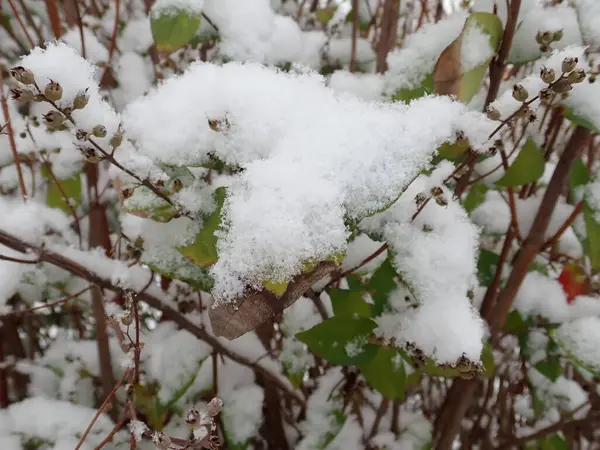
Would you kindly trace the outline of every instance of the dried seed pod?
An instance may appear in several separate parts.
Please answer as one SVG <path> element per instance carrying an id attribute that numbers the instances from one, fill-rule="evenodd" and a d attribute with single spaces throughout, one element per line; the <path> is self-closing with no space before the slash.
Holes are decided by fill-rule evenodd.
<path id="1" fill-rule="evenodd" d="M 427 197 L 423 192 L 419 193 L 415 196 L 415 203 L 419 206 L 421 205 L 426 201 Z"/>
<path id="2" fill-rule="evenodd" d="M 586 76 L 585 70 L 581 68 L 577 68 L 568 74 L 567 79 L 569 82 L 574 84 L 583 82 L 585 80 Z"/>
<path id="3" fill-rule="evenodd" d="M 440 206 L 447 206 L 448 204 L 448 202 L 444 195 L 440 195 L 435 198 L 436 203 Z"/>
<path id="4" fill-rule="evenodd" d="M 125 312 L 120 318 L 121 323 L 126 326 L 130 326 L 131 325 L 133 321 L 132 316 L 130 311 L 125 311 Z"/>
<path id="5" fill-rule="evenodd" d="M 531 110 L 529 110 L 526 114 L 525 116 L 526 120 L 530 123 L 534 123 L 537 119 L 537 117 L 536 113 Z"/>
<path id="6" fill-rule="evenodd" d="M 596 80 L 596 75 L 593 74 L 588 77 L 588 82 L 591 84 L 595 82 Z"/>
<path id="7" fill-rule="evenodd" d="M 34 100 L 34 94 L 29 90 L 27 89 L 15 88 L 10 90 L 11 98 L 16 101 L 22 103 L 28 103 Z"/>
<path id="8" fill-rule="evenodd" d="M 543 31 L 545 32 L 538 31 L 536 34 L 536 42 L 541 45 L 547 45 L 551 43 L 553 39 L 553 33 L 548 31 Z"/>
<path id="9" fill-rule="evenodd" d="M 563 73 L 568 73 L 575 69 L 576 66 L 578 62 L 578 58 L 576 57 L 568 57 L 563 60 L 561 65 L 561 69 Z"/>
<path id="10" fill-rule="evenodd" d="M 565 93 L 571 90 L 572 86 L 568 79 L 564 78 L 562 78 L 558 80 L 551 86 L 551 88 L 555 93 L 559 93 L 560 94 Z"/>
<path id="11" fill-rule="evenodd" d="M 564 33 L 562 29 L 557 31 L 556 30 L 553 34 L 552 39 L 553 42 L 557 42 L 561 40 L 562 40 Z"/>
<path id="12" fill-rule="evenodd" d="M 443 190 L 441 187 L 437 186 L 436 186 L 431 189 L 431 194 L 436 197 L 443 195 Z"/>
<path id="13" fill-rule="evenodd" d="M 44 94 L 47 99 L 54 102 L 60 100 L 63 94 L 63 90 L 62 86 L 58 83 L 54 81 L 50 80 L 50 81 L 46 86 L 44 90 Z"/>
<path id="14" fill-rule="evenodd" d="M 94 136 L 98 138 L 102 138 L 106 136 L 107 134 L 107 132 L 106 127 L 100 124 L 93 127 L 92 132 L 93 136 Z"/>
<path id="15" fill-rule="evenodd" d="M 548 84 L 553 83 L 556 77 L 555 71 L 553 69 L 549 69 L 545 67 L 542 67 L 540 71 L 540 78 L 546 83 Z"/>
<path id="16" fill-rule="evenodd" d="M 89 134 L 83 130 L 82 129 L 78 129 L 75 134 L 76 138 L 81 141 L 85 141 L 88 140 L 89 136 Z"/>
<path id="17" fill-rule="evenodd" d="M 84 106 L 87 106 L 89 100 L 89 96 L 87 93 L 88 89 L 79 92 L 78 93 L 74 99 L 73 104 L 73 109 L 82 109 L 86 107 Z"/>
<path id="18" fill-rule="evenodd" d="M 111 147 L 116 148 L 120 146 L 122 142 L 123 138 L 123 134 L 121 130 L 118 130 L 111 138 L 109 143 Z"/>
<path id="19" fill-rule="evenodd" d="M 486 113 L 488 118 L 495 121 L 498 120 L 500 120 L 501 116 L 501 114 L 496 108 L 489 106 L 488 107 Z"/>
<path id="20" fill-rule="evenodd" d="M 34 75 L 32 71 L 21 66 L 10 68 L 9 72 L 12 77 L 17 81 L 23 84 L 27 85 L 31 85 L 35 84 L 35 79 Z"/>
<path id="21" fill-rule="evenodd" d="M 53 110 L 49 112 L 43 116 L 45 122 L 49 129 L 54 130 L 58 129 L 64 124 L 65 118 L 62 113 Z"/>
<path id="22" fill-rule="evenodd" d="M 428 224 L 424 224 L 422 228 L 422 231 L 426 233 L 432 232 L 433 230 L 432 226 Z"/>
<path id="23" fill-rule="evenodd" d="M 152 440 L 156 447 L 160 450 L 166 450 L 170 448 L 172 442 L 171 441 L 170 437 L 164 433 L 159 431 L 157 431 L 152 435 Z"/>
<path id="24" fill-rule="evenodd" d="M 207 404 L 206 409 L 207 413 L 210 417 L 214 417 L 220 413 L 223 406 L 223 402 L 220 398 L 216 397 L 215 397 Z"/>
<path id="25" fill-rule="evenodd" d="M 98 154 L 98 153 L 94 148 L 88 147 L 80 147 L 80 150 L 85 159 L 90 163 L 95 164 L 99 162 L 103 159 L 103 156 Z"/>
<path id="26" fill-rule="evenodd" d="M 550 89 L 546 88 L 546 89 L 541 90 L 539 95 L 540 101 L 541 103 L 545 105 L 549 105 L 552 101 L 554 97 L 554 93 Z"/>
<path id="27" fill-rule="evenodd" d="M 525 88 L 520 84 L 516 84 L 515 86 L 514 84 L 512 95 L 514 99 L 520 102 L 525 102 L 529 96 L 529 94 Z"/>
<path id="28" fill-rule="evenodd" d="M 199 411 L 195 408 L 191 408 L 187 413 L 185 419 L 186 424 L 192 429 L 197 429 L 200 425 L 200 417 L 201 415 Z"/>

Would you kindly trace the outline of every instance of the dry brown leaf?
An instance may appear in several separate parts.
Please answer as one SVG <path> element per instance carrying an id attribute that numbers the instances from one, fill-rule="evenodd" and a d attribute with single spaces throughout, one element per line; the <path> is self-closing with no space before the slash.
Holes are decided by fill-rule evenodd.
<path id="1" fill-rule="evenodd" d="M 259 292 L 255 291 L 250 291 L 235 304 L 222 304 L 208 310 L 213 332 L 217 336 L 222 336 L 228 339 L 236 339 L 271 319 L 291 305 L 313 285 L 335 269 L 337 265 L 331 261 L 323 261 L 311 272 L 297 276 L 288 286 L 284 294 L 279 298 L 271 292 L 265 289 Z"/>
<path id="2" fill-rule="evenodd" d="M 439 95 L 453 95 L 458 97 L 460 93 L 461 75 L 461 59 L 462 33 L 458 38 L 449 45 L 441 54 L 434 68 L 433 74 L 434 88 L 434 92 Z"/>

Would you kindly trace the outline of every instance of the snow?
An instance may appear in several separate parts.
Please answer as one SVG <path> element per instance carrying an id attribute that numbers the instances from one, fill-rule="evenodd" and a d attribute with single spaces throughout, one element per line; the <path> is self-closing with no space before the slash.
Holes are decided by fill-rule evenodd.
<path id="1" fill-rule="evenodd" d="M 87 60 L 93 63 L 106 63 L 108 60 L 108 49 L 101 43 L 93 32 L 88 28 L 83 28 L 83 36 L 85 47 L 85 55 Z M 83 54 L 82 49 L 82 41 L 79 27 L 76 26 L 68 30 L 65 34 L 61 36 L 61 40 L 70 47 L 77 51 L 78 54 Z"/>
<path id="2" fill-rule="evenodd" d="M 226 425 L 227 431 L 234 443 L 244 443 L 255 435 L 262 421 L 262 411 L 264 392 L 261 388 L 255 385 L 248 385 L 229 391 L 223 391 L 221 395 L 224 403 L 223 410 L 223 419 Z"/>
<path id="3" fill-rule="evenodd" d="M 334 72 L 329 79 L 329 86 L 334 90 L 338 92 L 348 92 L 353 94 L 364 100 L 371 101 L 383 100 L 382 94 L 384 85 L 384 77 L 380 74 L 369 74 L 353 73 L 340 70 Z"/>
<path id="4" fill-rule="evenodd" d="M 107 149 L 111 137 L 117 131 L 119 123 L 119 117 L 108 103 L 101 99 L 96 79 L 100 72 L 92 65 L 78 55 L 76 51 L 63 43 L 48 43 L 45 50 L 37 47 L 26 56 L 21 59 L 20 64 L 34 73 L 37 84 L 43 90 L 47 83 L 52 80 L 60 84 L 63 89 L 62 99 L 56 102 L 61 108 L 71 106 L 74 99 L 78 93 L 86 91 L 89 96 L 88 104 L 85 108 L 73 111 L 72 115 L 78 127 L 90 133 L 94 126 L 100 124 L 106 127 L 108 135 L 104 138 L 93 138 L 99 145 Z M 44 112 L 51 111 L 51 106 L 43 103 Z M 66 66 L 70 70 L 65 70 Z"/>
<path id="5" fill-rule="evenodd" d="M 566 295 L 563 290 L 559 282 L 540 273 L 535 271 L 530 271 L 526 276 L 515 298 L 514 307 L 523 317 L 534 317 L 539 315 L 554 323 L 560 323 L 582 317 L 600 314 L 600 304 L 596 299 L 586 296 L 577 296 L 571 305 L 567 303 Z"/>
<path id="6" fill-rule="evenodd" d="M 600 336 L 600 308 L 598 308 L 597 315 L 593 316 L 584 316 L 572 321 L 564 323 L 556 330 L 554 335 L 561 343 L 567 351 L 588 368 L 597 372 L 600 371 Z"/>
<path id="7" fill-rule="evenodd" d="M 560 50 L 573 45 L 582 45 L 582 40 L 576 13 L 574 9 L 567 5 L 563 4 L 550 7 L 544 7 L 540 6 L 524 12 L 520 12 L 519 17 L 519 25 L 516 31 L 509 56 L 509 61 L 515 63 L 522 63 L 531 61 L 540 57 L 542 53 L 535 38 L 539 31 L 543 32 L 548 31 L 553 32 L 561 30 L 564 32 L 561 41 L 551 43 L 551 49 Z"/>
<path id="8" fill-rule="evenodd" d="M 227 163 L 242 166 L 245 170 L 229 187 L 224 209 L 224 230 L 218 242 L 219 261 L 212 269 L 216 282 L 215 294 L 221 299 L 229 300 L 241 294 L 246 284 L 257 285 L 263 280 L 281 282 L 296 274 L 304 261 L 326 258 L 345 249 L 348 233 L 344 224 L 345 215 L 359 219 L 392 201 L 427 162 L 432 152 L 444 141 L 453 137 L 457 128 L 468 132 L 475 146 L 483 144 L 493 124 L 480 113 L 469 112 L 465 106 L 448 98 L 422 98 L 409 106 L 366 102 L 349 95 L 338 94 L 325 86 L 323 77 L 312 73 L 285 73 L 251 64 L 230 63 L 220 67 L 199 63 L 181 77 L 168 80 L 147 96 L 131 104 L 124 113 L 124 123 L 130 138 L 136 141 L 142 153 L 157 161 L 172 164 L 197 164 L 206 158 L 207 149 L 214 148 L 216 156 Z M 219 118 L 226 115 L 232 126 L 226 133 L 217 133 L 209 128 L 206 117 Z"/>
<path id="9" fill-rule="evenodd" d="M 568 57 L 578 58 L 579 62 L 577 67 L 586 69 L 582 62 L 585 49 L 580 46 L 570 46 L 560 50 L 554 50 L 547 59 L 538 60 L 533 70 L 534 74 L 526 77 L 518 82 L 521 85 L 528 91 L 530 100 L 548 85 L 542 81 L 539 75 L 541 67 L 546 67 L 554 70 L 557 75 L 562 73 L 561 66 L 563 60 Z M 501 113 L 501 118 L 505 119 L 515 112 L 520 108 L 521 103 L 516 101 L 512 96 L 512 87 L 507 89 L 493 102 L 489 105 Z M 539 100 L 535 100 L 528 106 L 535 111 L 539 106 Z M 581 88 L 581 84 L 575 85 L 573 90 L 569 92 L 569 96 L 573 95 L 577 90 Z"/>
<path id="10" fill-rule="evenodd" d="M 451 170 L 452 164 L 442 164 L 433 173 L 431 179 L 423 176 L 416 180 L 392 208 L 363 221 L 362 228 L 373 231 L 380 230 L 392 249 L 395 266 L 420 303 L 420 307 L 412 313 L 393 319 L 387 318 L 380 322 L 380 332 L 387 338 L 394 337 L 399 341 L 414 342 L 420 349 L 440 362 L 454 363 L 463 353 L 477 363 L 482 349 L 483 323 L 474 310 L 466 296 L 468 290 L 475 285 L 476 261 L 475 257 L 479 235 L 478 229 L 471 223 L 465 211 L 451 198 L 447 190 L 442 188 L 448 200 L 448 206 L 438 206 L 434 200 L 424 207 L 415 220 L 410 221 L 417 208 L 414 199 L 419 192 L 429 193 L 432 187 L 439 186 L 438 181 Z"/>
<path id="11" fill-rule="evenodd" d="M 577 17 L 583 38 L 584 44 L 590 46 L 590 50 L 597 51 L 600 47 L 600 31 L 597 26 L 597 24 L 600 19 L 600 4 L 595 0 L 574 0 L 575 9 L 577 13 Z"/>
<path id="12" fill-rule="evenodd" d="M 203 11 L 204 4 L 204 0 L 157 0 L 154 3 L 150 12 L 150 18 L 155 19 L 165 14 L 170 15 L 177 15 L 183 12 L 191 14 L 197 14 Z"/>
<path id="13" fill-rule="evenodd" d="M 461 43 L 461 69 L 463 73 L 472 70 L 494 56 L 494 51 L 489 43 L 489 35 L 484 32 L 481 28 L 477 26 L 475 22 L 471 22 L 469 26 L 464 31 Z"/>
<path id="14" fill-rule="evenodd" d="M 402 47 L 391 51 L 387 58 L 388 70 L 385 74 L 386 82 L 386 94 L 393 95 L 398 89 L 418 87 L 427 75 L 432 73 L 436 62 L 443 50 L 461 34 L 468 13 L 458 12 L 448 18 L 433 24 L 425 24 L 416 32 L 408 35 L 404 41 Z"/>

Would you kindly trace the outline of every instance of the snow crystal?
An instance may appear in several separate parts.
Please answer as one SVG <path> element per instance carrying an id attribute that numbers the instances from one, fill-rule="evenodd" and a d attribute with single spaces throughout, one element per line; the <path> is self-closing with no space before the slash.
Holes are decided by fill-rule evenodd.
<path id="1" fill-rule="evenodd" d="M 555 335 L 558 339 L 573 356 L 587 367 L 596 371 L 600 371 L 600 318 L 596 316 L 583 317 L 573 321 L 564 323 L 555 331 Z"/>
<path id="2" fill-rule="evenodd" d="M 124 113 L 124 123 L 129 135 L 139 144 L 141 152 L 158 161 L 173 164 L 198 164 L 212 148 L 218 158 L 245 169 L 231 185 L 224 207 L 224 230 L 218 242 L 219 260 L 212 270 L 216 280 L 216 294 L 222 299 L 230 299 L 240 294 L 247 284 L 257 284 L 266 279 L 277 282 L 288 279 L 299 271 L 303 262 L 312 259 L 320 260 L 345 250 L 348 233 L 344 221 L 346 217 L 361 218 L 390 203 L 428 161 L 433 151 L 444 142 L 454 137 L 457 129 L 465 130 L 476 148 L 485 142 L 494 124 L 479 113 L 468 111 L 466 106 L 447 97 L 419 99 L 410 105 L 368 103 L 353 96 L 337 93 L 324 85 L 324 79 L 316 74 L 287 74 L 252 64 L 229 63 L 221 67 L 198 63 L 181 77 L 169 80 L 145 97 L 132 103 Z M 217 133 L 208 127 L 207 118 L 221 118 L 227 116 L 232 127 L 225 133 Z"/>

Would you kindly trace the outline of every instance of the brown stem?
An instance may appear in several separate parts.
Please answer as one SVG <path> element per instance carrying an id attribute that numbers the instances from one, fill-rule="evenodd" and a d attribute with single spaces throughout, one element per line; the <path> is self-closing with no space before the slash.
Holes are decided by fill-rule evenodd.
<path id="1" fill-rule="evenodd" d="M 14 4 L 13 0 L 8 0 L 8 2 L 10 6 L 17 21 L 22 29 L 27 40 L 30 46 L 30 48 L 34 48 L 35 44 L 28 31 L 27 28 L 21 18 L 21 15 L 17 9 L 15 4 Z"/>
<path id="2" fill-rule="evenodd" d="M 380 28 L 380 34 L 377 46 L 377 56 L 376 69 L 378 73 L 384 73 L 387 69 L 387 55 L 395 45 L 397 37 L 398 16 L 399 14 L 400 0 L 385 0 L 383 8 L 382 21 Z"/>
<path id="3" fill-rule="evenodd" d="M 79 450 L 83 444 L 94 424 L 102 413 L 108 404 L 108 403 L 116 393 L 125 380 L 129 374 L 129 370 L 125 370 L 121 378 L 114 386 L 98 410 L 90 423 L 84 432 L 74 450 Z"/>
<path id="4" fill-rule="evenodd" d="M 545 233 L 557 203 L 559 197 L 568 178 L 571 166 L 584 146 L 586 145 L 590 135 L 589 131 L 581 126 L 577 126 L 560 158 L 541 203 L 535 219 L 519 253 L 513 265 L 513 269 L 504 288 L 500 293 L 494 309 L 490 317 L 490 324 L 492 335 L 496 335 L 503 325 L 506 319 L 514 298 L 524 279 L 529 267 L 542 247 Z"/>
<path id="5" fill-rule="evenodd" d="M 359 27 L 358 13 L 359 5 L 359 0 L 353 0 L 352 7 L 352 12 L 353 16 L 352 23 L 352 34 L 351 51 L 351 55 L 349 67 L 350 72 L 355 72 L 356 68 L 356 59 L 357 43 Z"/>
<path id="6" fill-rule="evenodd" d="M 35 311 L 47 308 L 56 306 L 67 302 L 77 297 L 90 290 L 92 288 L 89 286 L 77 292 L 59 300 L 44 304 L 39 306 L 26 309 L 22 310 L 14 311 L 10 313 L 0 316 L 0 319 L 6 319 L 6 318 L 18 316 L 30 314 Z"/>
<path id="7" fill-rule="evenodd" d="M 577 217 L 583 210 L 584 202 L 580 200 L 577 204 L 570 215 L 567 219 L 550 239 L 544 243 L 542 249 L 546 248 L 551 247 L 556 244 L 562 235 L 573 223 Z"/>
<path id="8" fill-rule="evenodd" d="M 490 83 L 484 107 L 484 111 L 496 98 L 507 63 L 508 56 L 511 48 L 513 38 L 516 28 L 518 16 L 521 4 L 521 0 L 511 0 L 510 5 L 507 9 L 507 21 L 501 46 L 498 55 L 492 61 L 490 65 Z"/>
<path id="9" fill-rule="evenodd" d="M 6 122 L 5 127 L 8 133 L 8 136 L 13 158 L 17 173 L 19 185 L 22 197 L 24 201 L 28 198 L 24 180 L 23 173 L 18 155 L 17 148 L 8 107 L 7 101 L 4 95 L 5 88 L 3 74 L 3 72 L 0 68 L 0 100 L 5 122 Z"/>
<path id="10" fill-rule="evenodd" d="M 56 0 L 45 0 L 46 7 L 50 23 L 54 37 L 58 39 L 62 35 L 61 24 L 61 20 L 59 15 L 59 11 L 57 5 Z"/>
<path id="11" fill-rule="evenodd" d="M 145 302 L 151 307 L 161 311 L 164 319 L 172 321 L 180 327 L 210 345 L 219 353 L 242 365 L 246 366 L 262 374 L 291 398 L 297 401 L 301 406 L 305 407 L 305 400 L 299 393 L 292 389 L 277 376 L 264 367 L 225 345 L 216 337 L 201 327 L 188 320 L 187 318 L 158 298 L 144 292 L 139 294 L 137 298 Z M 0 244 L 22 253 L 26 253 L 31 250 L 38 251 L 40 255 L 40 261 L 49 263 L 68 271 L 74 275 L 86 280 L 100 287 L 125 296 L 128 291 L 120 287 L 113 285 L 111 281 L 103 278 L 91 272 L 85 267 L 59 254 L 49 250 L 42 250 L 31 244 L 27 243 L 4 231 L 0 230 Z"/>

